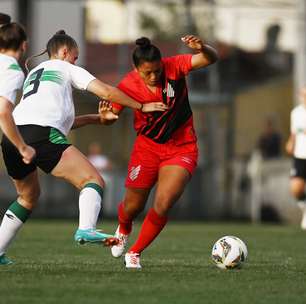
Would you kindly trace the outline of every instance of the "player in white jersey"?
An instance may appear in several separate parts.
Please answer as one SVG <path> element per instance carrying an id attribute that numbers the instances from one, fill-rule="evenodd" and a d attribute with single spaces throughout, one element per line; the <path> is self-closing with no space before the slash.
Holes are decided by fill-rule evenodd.
<path id="1" fill-rule="evenodd" d="M 286 145 L 286 149 L 289 154 L 293 156 L 293 166 L 291 170 L 291 176 L 290 187 L 292 195 L 297 199 L 298 205 L 302 212 L 301 228 L 306 231 L 306 195 L 305 191 L 306 175 L 306 88 L 303 88 L 300 93 L 301 104 L 295 107 L 291 112 L 291 133 Z"/>
<path id="2" fill-rule="evenodd" d="M 34 149 L 27 145 L 22 138 L 14 122 L 12 114 L 13 108 L 15 104 L 16 94 L 22 87 L 24 79 L 24 74 L 19 65 L 18 61 L 23 55 L 26 50 L 27 42 L 27 35 L 23 28 L 19 24 L 12 22 L 8 15 L 0 13 L 0 126 L 3 132 L 17 148 L 19 152 L 23 157 L 24 162 L 29 163 L 35 155 Z"/>
<path id="3" fill-rule="evenodd" d="M 167 108 L 161 103 L 149 103 L 143 106 L 123 93 L 119 90 L 100 81 L 84 69 L 74 65 L 78 57 L 78 46 L 73 38 L 60 31 L 53 36 L 47 44 L 48 60 L 39 65 L 28 74 L 23 87 L 23 95 L 21 101 L 16 107 L 13 114 L 17 126 L 26 142 L 35 148 L 37 154 L 35 160 L 30 164 L 24 164 L 14 147 L 6 136 L 3 137 L 2 144 L 3 155 L 8 173 L 13 179 L 18 195 L 17 200 L 10 206 L 5 215 L 0 230 L 0 255 L 3 255 L 19 229 L 29 216 L 36 204 L 40 193 L 40 188 L 37 171 L 37 166 L 45 172 L 64 179 L 80 190 L 79 203 L 79 226 L 74 237 L 78 243 L 102 243 L 107 246 L 116 244 L 118 240 L 111 235 L 105 234 L 95 229 L 102 201 L 104 182 L 100 174 L 83 154 L 77 149 L 68 143 L 66 136 L 72 127 L 79 127 L 86 124 L 84 117 L 75 119 L 75 114 L 72 96 L 72 87 L 92 92 L 98 96 L 144 112 L 156 111 L 162 111 Z M 100 123 L 99 117 L 96 113 L 97 123 Z"/>
<path id="4" fill-rule="evenodd" d="M 35 150 L 30 146 L 26 144 L 16 126 L 13 117 L 12 112 L 15 104 L 16 94 L 19 89 L 21 89 L 24 79 L 24 74 L 17 61 L 21 58 L 25 51 L 27 46 L 27 36 L 25 31 L 22 26 L 14 22 L 11 22 L 10 16 L 0 13 L 0 127 L 3 132 L 10 141 L 18 154 L 22 162 L 28 164 L 32 161 L 35 156 Z M 9 264 L 11 260 L 8 260 L 2 251 L 0 254 L 0 265 L 5 264 Z M 0 237 L 0 244 L 1 242 L 1 235 Z"/>

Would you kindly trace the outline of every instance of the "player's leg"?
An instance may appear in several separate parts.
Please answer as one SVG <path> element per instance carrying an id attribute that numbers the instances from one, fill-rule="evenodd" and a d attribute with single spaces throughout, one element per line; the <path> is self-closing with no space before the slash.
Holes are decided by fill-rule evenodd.
<path id="1" fill-rule="evenodd" d="M 150 189 L 127 188 L 124 199 L 118 206 L 118 220 L 119 224 L 115 233 L 115 236 L 119 239 L 119 243 L 111 248 L 112 255 L 115 257 L 120 257 L 123 253 L 127 245 L 129 236 L 132 230 L 132 225 L 133 221 L 143 210 L 150 192 Z"/>
<path id="2" fill-rule="evenodd" d="M 40 188 L 38 179 L 37 170 L 36 170 L 31 173 L 21 180 L 13 180 L 18 194 L 18 198 L 10 205 L 8 209 L 4 215 L 0 228 L 0 264 L 9 264 L 12 262 L 4 256 L 7 249 L 17 234 L 20 229 L 26 221 L 30 215 L 32 211 L 36 205 L 40 194 Z"/>
<path id="3" fill-rule="evenodd" d="M 302 212 L 301 228 L 304 230 L 306 230 L 306 202 L 305 185 L 305 181 L 303 178 L 299 177 L 292 177 L 290 183 L 290 189 L 292 194 L 295 198 L 297 200 L 297 204 L 300 209 Z"/>
<path id="4" fill-rule="evenodd" d="M 160 158 L 158 154 L 152 150 L 152 142 L 140 136 L 136 140 L 131 156 L 128 167 L 128 172 L 125 184 L 127 190 L 123 201 L 119 204 L 118 211 L 118 219 L 119 225 L 116 231 L 116 236 L 120 239 L 118 246 L 114 246 L 112 249 L 112 254 L 115 258 L 121 256 L 127 244 L 128 238 L 132 229 L 132 222 L 143 209 L 147 200 L 151 189 L 156 182 L 160 163 Z"/>
<path id="5" fill-rule="evenodd" d="M 103 196 L 104 181 L 103 180 L 99 173 L 88 160 L 79 150 L 72 146 L 69 146 L 62 154 L 60 160 L 50 173 L 53 175 L 66 180 L 80 190 L 79 201 L 79 227 L 75 235 L 75 240 L 80 243 L 89 242 L 102 242 L 108 246 L 117 243 L 117 240 L 111 235 L 102 233 L 96 230 L 96 226 L 101 207 Z"/>
<path id="6" fill-rule="evenodd" d="M 290 190 L 293 197 L 297 200 L 297 204 L 299 208 L 300 208 L 302 212 L 302 216 L 301 227 L 304 230 L 306 230 L 306 195 L 305 191 L 306 169 L 306 160 L 302 159 L 294 158 L 293 161 L 293 167 L 291 170 Z"/>
<path id="7" fill-rule="evenodd" d="M 305 201 L 306 197 L 305 190 L 305 181 L 303 178 L 299 177 L 292 177 L 290 181 L 290 189 L 292 194 L 296 200 L 301 201 Z"/>
<path id="8" fill-rule="evenodd" d="M 167 216 L 171 208 L 179 198 L 183 192 L 191 176 L 188 170 L 179 166 L 172 165 L 161 167 L 159 171 L 157 187 L 152 209 L 150 209 L 147 214 L 142 225 L 139 235 L 135 243 L 131 247 L 125 257 L 126 266 L 129 268 L 141 268 L 139 258 L 142 251 L 149 246 L 162 230 L 166 224 L 168 218 Z"/>

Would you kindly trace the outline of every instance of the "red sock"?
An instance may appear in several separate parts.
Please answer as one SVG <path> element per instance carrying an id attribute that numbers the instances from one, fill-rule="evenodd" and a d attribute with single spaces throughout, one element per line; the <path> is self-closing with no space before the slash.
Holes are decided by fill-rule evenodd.
<path id="1" fill-rule="evenodd" d="M 132 219 L 125 213 L 124 208 L 123 202 L 121 202 L 118 207 L 118 214 L 119 228 L 119 232 L 126 235 L 130 234 L 132 229 Z"/>
<path id="2" fill-rule="evenodd" d="M 148 246 L 151 244 L 151 243 L 158 235 L 162 230 L 166 224 L 168 219 L 167 216 L 159 216 L 152 207 L 148 212 L 145 218 L 143 223 L 137 240 L 136 241 L 129 250 L 129 252 L 140 253 Z"/>

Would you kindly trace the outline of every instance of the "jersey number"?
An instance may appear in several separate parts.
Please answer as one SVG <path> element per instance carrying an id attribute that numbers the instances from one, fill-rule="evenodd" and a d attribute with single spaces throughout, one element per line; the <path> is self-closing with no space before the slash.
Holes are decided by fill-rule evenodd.
<path id="1" fill-rule="evenodd" d="M 42 68 L 34 72 L 31 76 L 31 78 L 34 77 L 36 77 L 30 81 L 29 84 L 29 85 L 33 85 L 33 87 L 30 91 L 23 95 L 23 99 L 24 99 L 33 94 L 37 93 L 40 83 L 40 79 L 43 73 L 44 69 L 45 68 Z"/>

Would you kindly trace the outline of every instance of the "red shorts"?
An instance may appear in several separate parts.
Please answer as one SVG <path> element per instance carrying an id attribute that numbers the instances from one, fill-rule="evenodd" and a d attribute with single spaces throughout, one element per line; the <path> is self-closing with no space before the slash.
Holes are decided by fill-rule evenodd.
<path id="1" fill-rule="evenodd" d="M 140 135 L 136 139 L 128 166 L 128 174 L 125 183 L 126 187 L 139 188 L 151 188 L 157 181 L 159 169 L 164 166 L 171 165 L 176 165 L 185 168 L 192 175 L 193 172 L 197 165 L 198 154 L 198 150 L 196 142 L 191 142 L 178 145 L 172 140 L 162 144 L 159 144 L 144 136 Z"/>

